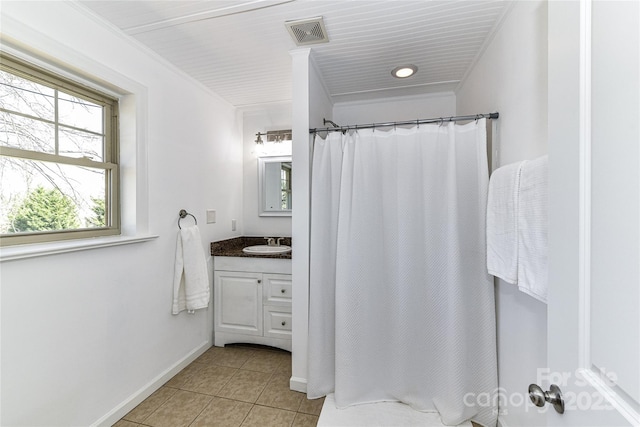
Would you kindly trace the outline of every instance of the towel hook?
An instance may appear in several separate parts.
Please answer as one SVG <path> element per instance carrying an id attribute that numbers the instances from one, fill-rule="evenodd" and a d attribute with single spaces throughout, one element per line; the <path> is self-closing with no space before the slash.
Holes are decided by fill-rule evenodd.
<path id="1" fill-rule="evenodd" d="M 178 226 L 180 230 L 181 228 L 180 221 L 187 216 L 192 216 L 195 222 L 195 225 L 197 225 L 197 221 L 196 217 L 192 214 L 183 209 L 182 208 L 179 212 Z"/>

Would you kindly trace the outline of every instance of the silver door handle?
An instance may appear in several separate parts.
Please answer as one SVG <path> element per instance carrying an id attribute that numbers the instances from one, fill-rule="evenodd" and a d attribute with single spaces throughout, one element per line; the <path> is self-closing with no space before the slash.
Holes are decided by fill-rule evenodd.
<path id="1" fill-rule="evenodd" d="M 546 392 L 542 390 L 542 388 L 536 384 L 530 384 L 528 391 L 529 391 L 529 397 L 535 406 L 542 407 L 548 402 L 553 405 L 554 409 L 560 414 L 564 414 L 564 400 L 560 389 L 557 385 L 553 384 L 550 386 L 550 390 Z"/>

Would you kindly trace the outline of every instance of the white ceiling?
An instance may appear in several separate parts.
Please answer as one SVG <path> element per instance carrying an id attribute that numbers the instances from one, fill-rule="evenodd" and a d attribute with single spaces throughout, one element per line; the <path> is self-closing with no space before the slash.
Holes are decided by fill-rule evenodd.
<path id="1" fill-rule="evenodd" d="M 330 43 L 311 45 L 315 62 L 334 101 L 352 100 L 453 90 L 469 69 L 507 7 L 509 1 L 495 0 L 435 1 L 421 0 L 388 0 L 348 1 L 340 0 L 134 1 L 81 1 L 84 5 L 142 43 L 237 107 L 292 100 L 290 52 L 297 47 L 284 26 L 285 21 L 323 16 Z M 393 68 L 406 63 L 418 65 L 418 74 L 406 79 L 394 79 L 390 73 Z"/>

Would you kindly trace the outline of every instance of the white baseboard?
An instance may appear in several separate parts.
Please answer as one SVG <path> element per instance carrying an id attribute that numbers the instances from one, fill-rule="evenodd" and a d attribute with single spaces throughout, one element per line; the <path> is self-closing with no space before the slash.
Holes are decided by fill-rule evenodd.
<path id="1" fill-rule="evenodd" d="M 304 393 L 306 393 L 307 389 L 307 379 L 305 378 L 295 377 L 291 377 L 290 380 L 290 389 L 296 391 Z"/>
<path id="2" fill-rule="evenodd" d="M 110 427 L 148 397 L 179 372 L 187 366 L 211 347 L 211 342 L 205 341 L 180 360 L 152 380 L 130 396 L 98 420 L 91 424 L 92 427 Z"/>

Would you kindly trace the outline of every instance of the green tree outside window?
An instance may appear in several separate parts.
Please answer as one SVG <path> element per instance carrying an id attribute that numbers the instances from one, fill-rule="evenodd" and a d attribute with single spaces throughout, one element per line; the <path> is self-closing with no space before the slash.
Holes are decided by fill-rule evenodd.
<path id="1" fill-rule="evenodd" d="M 68 197 L 55 190 L 48 190 L 40 186 L 28 194 L 21 204 L 20 203 L 10 216 L 11 224 L 9 232 L 18 233 L 25 232 L 59 230 L 74 229 L 79 227 L 79 222 L 76 207 L 73 201 Z"/>

